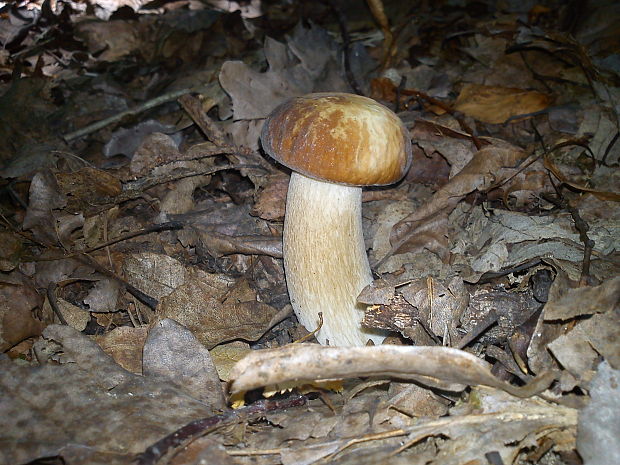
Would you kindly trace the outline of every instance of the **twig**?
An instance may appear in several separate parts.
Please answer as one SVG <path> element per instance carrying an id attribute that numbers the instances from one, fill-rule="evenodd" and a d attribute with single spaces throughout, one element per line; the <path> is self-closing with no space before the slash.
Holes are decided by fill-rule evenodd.
<path id="1" fill-rule="evenodd" d="M 166 223 L 151 225 L 136 231 L 127 233 L 105 242 L 79 252 L 82 253 L 90 253 L 102 248 L 139 236 L 166 231 L 178 230 L 184 227 L 183 223 L 176 221 L 166 222 Z M 66 258 L 65 256 L 60 258 Z"/>
<path id="2" fill-rule="evenodd" d="M 595 241 L 589 238 L 588 234 L 589 226 L 581 217 L 578 210 L 570 205 L 563 197 L 559 189 L 553 184 L 556 191 L 557 197 L 554 197 L 550 195 L 542 194 L 542 197 L 559 208 L 569 212 L 573 220 L 576 229 L 577 229 L 581 241 L 584 245 L 584 257 L 583 255 L 581 274 L 579 284 L 583 286 L 587 285 L 590 277 L 590 267 L 592 251 L 595 245 Z"/>
<path id="3" fill-rule="evenodd" d="M 343 43 L 343 64 L 346 78 L 352 90 L 359 95 L 364 95 L 350 67 L 350 37 L 349 35 L 345 16 L 342 10 L 335 1 L 331 0 L 329 3 L 338 23 Z"/>
<path id="4" fill-rule="evenodd" d="M 483 333 L 491 326 L 498 321 L 498 316 L 495 310 L 491 309 L 487 315 L 483 319 L 479 320 L 472 330 L 466 335 L 462 338 L 456 346 L 456 348 L 461 349 L 465 347 L 471 342 L 477 338 Z"/>
<path id="5" fill-rule="evenodd" d="M 318 316 L 319 320 L 318 325 L 313 331 L 297 340 L 292 342 L 292 344 L 300 344 L 310 339 L 315 336 L 316 333 L 322 328 L 323 324 L 323 314 L 322 312 L 318 312 Z"/>
<path id="6" fill-rule="evenodd" d="M 273 168 L 260 154 L 250 149 L 233 145 L 227 142 L 225 134 L 207 114 L 204 110 L 199 99 L 188 95 L 184 95 L 179 98 L 180 104 L 190 117 L 200 128 L 204 134 L 216 147 L 219 152 L 213 150 L 214 154 L 223 154 L 236 155 L 237 157 L 248 158 L 255 162 L 268 172 L 272 172 Z"/>
<path id="7" fill-rule="evenodd" d="M 184 224 L 178 221 L 173 221 L 164 223 L 148 226 L 139 230 L 127 233 L 105 242 L 98 244 L 87 249 L 56 256 L 46 256 L 38 258 L 36 261 L 51 261 L 72 258 L 79 254 L 84 254 L 91 253 L 98 250 L 132 238 L 144 235 L 166 231 L 178 230 L 183 228 Z"/>
<path id="8" fill-rule="evenodd" d="M 382 60 L 381 69 L 384 70 L 389 67 L 395 49 L 394 46 L 395 45 L 393 36 L 387 16 L 386 16 L 382 0 L 367 0 L 367 3 L 373 16 L 379 25 L 384 36 L 384 56 Z"/>
<path id="9" fill-rule="evenodd" d="M 399 85 L 396 87 L 395 92 L 396 97 L 395 98 L 395 108 L 394 112 L 399 114 L 400 108 L 400 100 L 402 92 L 405 88 L 407 79 L 407 77 L 403 75 L 401 78 Z"/>
<path id="10" fill-rule="evenodd" d="M 203 109 L 200 100 L 192 95 L 184 94 L 178 98 L 178 101 L 182 107 L 200 128 L 208 139 L 217 146 L 226 146 L 227 144 L 225 134 L 213 121 L 206 113 Z"/>
<path id="11" fill-rule="evenodd" d="M 68 325 L 68 324 L 58 306 L 56 298 L 54 293 L 56 286 L 56 282 L 50 282 L 47 288 L 47 293 L 48 301 L 54 313 L 58 318 L 62 325 Z"/>
<path id="12" fill-rule="evenodd" d="M 92 213 L 98 213 L 103 210 L 107 209 L 111 205 L 116 205 L 127 201 L 136 199 L 144 196 L 144 192 L 151 188 L 165 183 L 172 182 L 191 177 L 200 176 L 211 174 L 221 171 L 235 169 L 263 169 L 261 165 L 238 164 L 232 164 L 230 165 L 216 166 L 203 171 L 196 171 L 181 173 L 173 173 L 162 176 L 150 177 L 145 177 L 127 184 L 127 189 L 116 196 L 103 198 L 99 204 L 94 207 Z"/>
<path id="13" fill-rule="evenodd" d="M 264 415 L 269 412 L 297 407 L 305 405 L 307 398 L 301 395 L 295 395 L 283 400 L 262 400 L 246 407 L 191 422 L 148 447 L 138 458 L 138 465 L 154 465 L 173 449 L 223 427 L 250 420 Z"/>
<path id="14" fill-rule="evenodd" d="M 620 135 L 620 132 L 617 131 L 616 133 L 610 141 L 606 148 L 605 152 L 600 162 L 602 166 L 611 166 L 607 164 L 606 160 L 613 147 L 617 141 Z M 618 166 L 618 164 L 617 164 L 613 166 Z"/>
<path id="15" fill-rule="evenodd" d="M 73 258 L 116 281 L 128 292 L 141 302 L 150 308 L 155 310 L 158 304 L 158 300 L 141 291 L 108 269 L 101 265 L 88 255 L 82 253 L 77 255 Z"/>
<path id="16" fill-rule="evenodd" d="M 169 92 L 147 101 L 137 106 L 91 124 L 72 132 L 62 135 L 63 139 L 67 142 L 71 141 L 97 131 L 128 116 L 132 116 L 165 103 L 176 100 L 181 96 L 189 93 L 198 91 L 198 88 L 187 88 Z"/>

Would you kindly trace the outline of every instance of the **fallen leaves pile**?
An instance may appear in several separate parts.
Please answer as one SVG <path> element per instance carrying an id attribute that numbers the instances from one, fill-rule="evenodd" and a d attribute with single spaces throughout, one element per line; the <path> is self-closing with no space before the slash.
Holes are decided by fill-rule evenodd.
<path id="1" fill-rule="evenodd" d="M 522 3 L 469 2 L 320 2 L 183 0 L 178 2 L 27 0 L 0 4 L 0 183 L 0 464 L 386 464 L 620 464 L 620 207 L 620 82 L 619 5 L 608 0 L 589 1 L 583 12 L 566 5 L 523 7 Z M 282 226 L 289 171 L 264 155 L 258 139 L 265 116 L 290 97 L 321 91 L 358 92 L 375 99 L 397 112 L 412 137 L 414 162 L 404 180 L 395 186 L 365 190 L 363 212 L 365 242 L 376 280 L 357 299 L 366 308 L 363 325 L 390 334 L 382 346 L 330 347 L 311 343 L 313 329 L 299 326 L 290 305 L 282 261 Z"/>

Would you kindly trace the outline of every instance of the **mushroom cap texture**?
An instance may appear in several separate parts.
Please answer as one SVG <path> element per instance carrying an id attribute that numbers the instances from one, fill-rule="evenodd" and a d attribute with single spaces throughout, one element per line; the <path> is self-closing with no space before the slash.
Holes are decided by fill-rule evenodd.
<path id="1" fill-rule="evenodd" d="M 289 168 L 306 176 L 323 181 L 354 186 L 391 184 L 398 181 L 406 174 L 411 162 L 411 143 L 409 135 L 398 116 L 386 107 L 367 97 L 344 93 L 316 93 L 294 98 L 278 106 L 265 121 L 261 136 L 263 148 L 270 156 Z"/>

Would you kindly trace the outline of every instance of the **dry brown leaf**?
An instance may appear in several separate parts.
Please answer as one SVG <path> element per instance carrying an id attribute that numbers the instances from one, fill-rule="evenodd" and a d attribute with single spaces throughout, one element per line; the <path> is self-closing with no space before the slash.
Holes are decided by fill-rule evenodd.
<path id="1" fill-rule="evenodd" d="M 548 438 L 552 445 L 562 440 L 559 450 L 573 450 L 578 410 L 548 403 L 537 399 L 516 400 L 494 390 L 478 388 L 471 397 L 469 408 L 476 412 L 435 419 L 416 419 L 413 425 L 407 424 L 401 427 L 377 432 L 374 427 L 371 433 L 346 435 L 342 438 L 330 441 L 294 444 L 280 449 L 282 464 L 293 465 L 301 463 L 310 464 L 323 458 L 322 462 L 359 463 L 362 458 L 364 463 L 403 463 L 419 465 L 457 465 L 487 463 L 486 454 L 493 452 L 498 454 L 503 463 L 516 463 L 519 457 Z M 423 445 L 425 439 L 441 436 L 442 441 L 429 443 L 430 451 L 425 452 Z"/>
<path id="2" fill-rule="evenodd" d="M 198 341 L 190 331 L 172 319 L 162 319 L 150 327 L 143 351 L 143 372 L 144 376 L 161 377 L 168 379 L 171 384 L 186 392 L 193 397 L 219 410 L 224 410 L 226 406 L 223 388 L 214 364 L 208 350 L 202 345 Z"/>
<path id="3" fill-rule="evenodd" d="M 293 381 L 320 381 L 353 377 L 376 376 L 396 377 L 402 379 L 414 379 L 430 385 L 444 383 L 442 387 L 449 390 L 462 390 L 465 385 L 482 385 L 496 387 L 519 397 L 528 397 L 546 389 L 554 378 L 552 373 L 543 374 L 525 386 L 517 387 L 500 380 L 491 373 L 491 365 L 467 352 L 447 347 L 403 346 L 390 345 L 359 347 L 332 347 L 313 344 L 293 344 L 275 349 L 257 350 L 251 353 L 235 365 L 231 373 L 230 392 L 234 394 L 260 387 Z"/>
<path id="4" fill-rule="evenodd" d="M 100 53 L 99 59 L 114 61 L 132 53 L 137 53 L 144 44 L 141 36 L 148 31 L 148 23 L 120 19 L 116 21 L 89 21 L 81 22 L 76 25 L 76 34 L 82 37 L 90 52 L 94 54 Z M 128 4 L 136 9 L 146 0 L 94 0 L 112 11 L 108 15 L 124 4 Z"/>
<path id="5" fill-rule="evenodd" d="M 258 301 L 256 292 L 250 288 L 247 280 L 242 278 L 230 287 L 214 287 L 213 282 L 218 278 L 195 268 L 188 268 L 185 282 L 161 300 L 158 309 L 158 318 L 171 318 L 189 329 L 201 343 L 210 348 L 220 343 L 238 339 L 253 341 L 257 340 L 268 330 L 271 319 L 278 312 L 275 308 Z"/>
<path id="6" fill-rule="evenodd" d="M 218 345 L 210 350 L 211 356 L 217 370 L 219 376 L 222 381 L 230 381 L 230 372 L 235 364 L 247 355 L 251 350 L 249 344 L 242 341 L 234 341 L 232 342 Z"/>
<path id="7" fill-rule="evenodd" d="M 137 176 L 143 176 L 147 174 L 156 167 L 166 163 L 172 162 L 181 158 L 181 154 L 177 147 L 177 143 L 168 135 L 156 132 L 148 135 L 144 139 L 133 155 L 130 166 L 132 173 Z"/>
<path id="8" fill-rule="evenodd" d="M 620 444 L 616 439 L 620 433 L 620 418 L 617 413 L 620 409 L 620 371 L 609 366 L 605 361 L 598 365 L 597 373 L 592 381 L 590 389 L 591 402 L 579 413 L 579 422 L 577 432 L 577 449 L 586 464 L 611 464 L 620 462 Z"/>
<path id="9" fill-rule="evenodd" d="M 454 277 L 448 282 L 431 278 L 416 280 L 398 290 L 409 303 L 425 313 L 429 322 L 431 331 L 437 336 L 442 337 L 447 334 L 451 336 L 451 341 L 455 342 L 456 333 L 455 329 L 463 311 L 467 308 L 469 301 L 469 294 L 460 277 Z"/>
<path id="10" fill-rule="evenodd" d="M 161 254 L 157 254 L 149 252 L 134 254 L 125 256 L 123 262 L 123 269 L 124 275 L 128 282 L 150 296 L 159 299 L 170 294 L 175 289 L 185 283 L 186 279 L 186 267 L 179 261 L 171 257 Z M 217 287 L 217 289 L 225 289 L 231 280 L 214 279 L 212 285 Z"/>
<path id="11" fill-rule="evenodd" d="M 2 230 L 4 231 L 0 231 L 0 271 L 5 272 L 12 271 L 19 264 L 21 255 L 23 251 L 23 241 L 21 237 L 10 231 Z"/>
<path id="12" fill-rule="evenodd" d="M 544 308 L 544 318 L 546 321 L 553 320 L 558 320 L 565 321 L 576 317 L 598 313 L 604 313 L 612 311 L 620 301 L 620 277 L 615 277 L 607 280 L 598 286 L 592 286 L 572 288 L 557 285 L 553 287 L 554 290 Z"/>
<path id="13" fill-rule="evenodd" d="M 132 374 L 120 367 L 93 341 L 68 326 L 50 325 L 43 332 L 44 339 L 34 345 L 40 366 L 21 366 L 4 358 L 0 359 L 0 428 L 2 432 L 2 457 L 5 464 L 27 463 L 45 457 L 61 455 L 66 462 L 77 465 L 107 464 L 130 465 L 135 462 L 136 455 L 142 452 L 152 443 L 193 420 L 213 415 L 218 408 L 195 399 L 180 389 L 160 379 Z"/>
<path id="14" fill-rule="evenodd" d="M 450 166 L 445 158 L 438 152 L 433 150 L 430 154 L 417 145 L 412 145 L 412 162 L 411 167 L 406 176 L 406 182 L 414 184 L 422 184 L 437 187 L 445 184 L 448 180 L 450 172 Z M 415 136 L 411 137 L 415 140 Z"/>
<path id="15" fill-rule="evenodd" d="M 552 161 L 548 156 L 544 160 L 544 165 L 559 181 L 580 191 L 588 192 L 601 200 L 607 200 L 616 202 L 620 202 L 620 193 L 597 190 L 572 181 L 565 175 L 562 172 Z"/>
<path id="16" fill-rule="evenodd" d="M 43 305 L 43 300 L 32 286 L 18 273 L 12 273 L 11 275 L 3 276 L 0 285 L 0 352 L 3 352 L 26 338 L 40 335 L 46 324 L 35 316 L 34 311 Z"/>
<path id="17" fill-rule="evenodd" d="M 286 39 L 286 45 L 267 36 L 264 46 L 264 53 L 270 69 L 263 73 L 256 71 L 241 61 L 228 61 L 223 64 L 219 76 L 220 85 L 231 96 L 235 120 L 252 120 L 266 117 L 275 107 L 289 98 L 320 90 L 341 91 L 346 92 L 348 88 L 341 75 L 337 57 L 338 46 L 325 30 L 311 23 L 308 28 L 300 22 Z"/>
<path id="18" fill-rule="evenodd" d="M 390 408 L 394 408 L 410 417 L 439 417 L 448 414 L 449 403 L 429 390 L 415 383 L 408 383 L 392 381 L 389 386 L 389 392 L 390 398 L 388 402 Z"/>
<path id="19" fill-rule="evenodd" d="M 120 326 L 95 337 L 95 340 L 106 354 L 112 357 L 116 363 L 126 370 L 136 374 L 142 374 L 142 351 L 148 332 L 146 327 L 135 328 L 126 326 Z"/>
<path id="20" fill-rule="evenodd" d="M 53 227 L 55 218 L 52 215 L 53 210 L 59 209 L 65 206 L 67 201 L 65 196 L 61 195 L 56 179 L 50 170 L 35 174 L 31 182 L 29 192 L 29 202 L 27 211 L 22 226 L 23 230 L 32 230 L 36 237 L 56 243 L 57 239 L 57 235 Z"/>
<path id="21" fill-rule="evenodd" d="M 256 255 L 265 255 L 277 258 L 282 258 L 282 239 L 278 236 L 273 237 L 254 235 L 248 235 L 232 236 L 223 234 L 203 228 L 199 225 L 192 229 L 197 232 L 202 245 L 209 254 L 215 257 L 220 257 L 233 254 Z"/>
<path id="22" fill-rule="evenodd" d="M 540 92 L 521 89 L 473 84 L 465 84 L 454 105 L 455 109 L 481 121 L 493 124 L 501 124 L 507 121 L 510 117 L 532 113 L 545 109 L 551 102 L 550 97 Z"/>
<path id="23" fill-rule="evenodd" d="M 476 190 L 483 192 L 507 179 L 517 171 L 519 163 L 525 158 L 526 153 L 515 147 L 500 147 L 488 146 L 476 152 L 473 159 L 456 175 L 444 186 L 439 189 L 427 203 L 395 225 L 391 234 L 392 252 L 406 252 L 409 242 L 419 244 L 418 233 L 425 232 L 425 239 L 430 245 L 436 244 L 433 250 L 447 256 L 447 239 L 444 232 L 447 225 L 447 216 L 461 200 L 466 195 Z M 438 222 L 445 227 L 438 228 Z M 444 249 L 439 248 L 443 243 Z"/>
<path id="24" fill-rule="evenodd" d="M 437 178 L 433 183 L 441 186 L 447 181 L 445 171 L 449 171 L 448 178 L 452 178 L 462 170 L 473 158 L 477 149 L 470 135 L 448 126 L 449 122 L 442 124 L 432 121 L 417 119 L 411 131 L 412 140 L 422 149 L 428 158 L 438 153 L 444 160 L 444 166 L 436 162 L 435 164 L 443 170 L 444 181 L 441 183 L 442 171 L 431 172 L 430 175 Z M 501 142 L 496 140 L 489 141 L 483 138 L 478 138 L 483 147 L 495 142 L 496 146 Z M 411 170 L 417 170 L 416 166 L 412 164 Z"/>
<path id="25" fill-rule="evenodd" d="M 114 312 L 118 310 L 118 302 L 121 286 L 119 282 L 115 280 L 107 278 L 105 278 L 95 282 L 94 286 L 90 290 L 87 296 L 82 301 L 87 305 L 90 312 Z"/>
<path id="26" fill-rule="evenodd" d="M 257 194 L 255 203 L 251 210 L 251 214 L 270 221 L 279 220 L 284 219 L 286 197 L 288 189 L 289 177 L 281 172 L 268 177 L 265 187 Z"/>
<path id="27" fill-rule="evenodd" d="M 69 212 L 76 213 L 87 211 L 91 206 L 100 204 L 101 200 L 119 195 L 122 191 L 121 182 L 116 178 L 105 171 L 90 167 L 84 167 L 75 172 L 65 173 L 58 173 L 55 175 L 60 193 L 66 197 L 67 201 L 66 207 Z"/>
<path id="28" fill-rule="evenodd" d="M 79 331 L 83 331 L 86 327 L 90 319 L 90 315 L 88 311 L 73 304 L 61 298 L 56 298 L 56 304 L 58 309 L 69 326 Z M 44 306 L 45 311 L 51 314 L 52 310 L 48 299 L 46 299 Z M 58 322 L 57 318 L 55 321 Z"/>

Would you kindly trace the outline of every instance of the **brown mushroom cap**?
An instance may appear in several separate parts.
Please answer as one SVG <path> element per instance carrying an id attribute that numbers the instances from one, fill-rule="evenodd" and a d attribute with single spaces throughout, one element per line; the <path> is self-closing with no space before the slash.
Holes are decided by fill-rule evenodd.
<path id="1" fill-rule="evenodd" d="M 392 111 L 370 98 L 344 93 L 315 93 L 292 99 L 278 106 L 267 119 L 262 130 L 261 139 L 264 150 L 277 161 L 297 172 L 315 179 L 353 186 L 390 184 L 399 180 L 406 174 L 411 162 L 411 144 L 409 136 L 401 121 Z"/>

